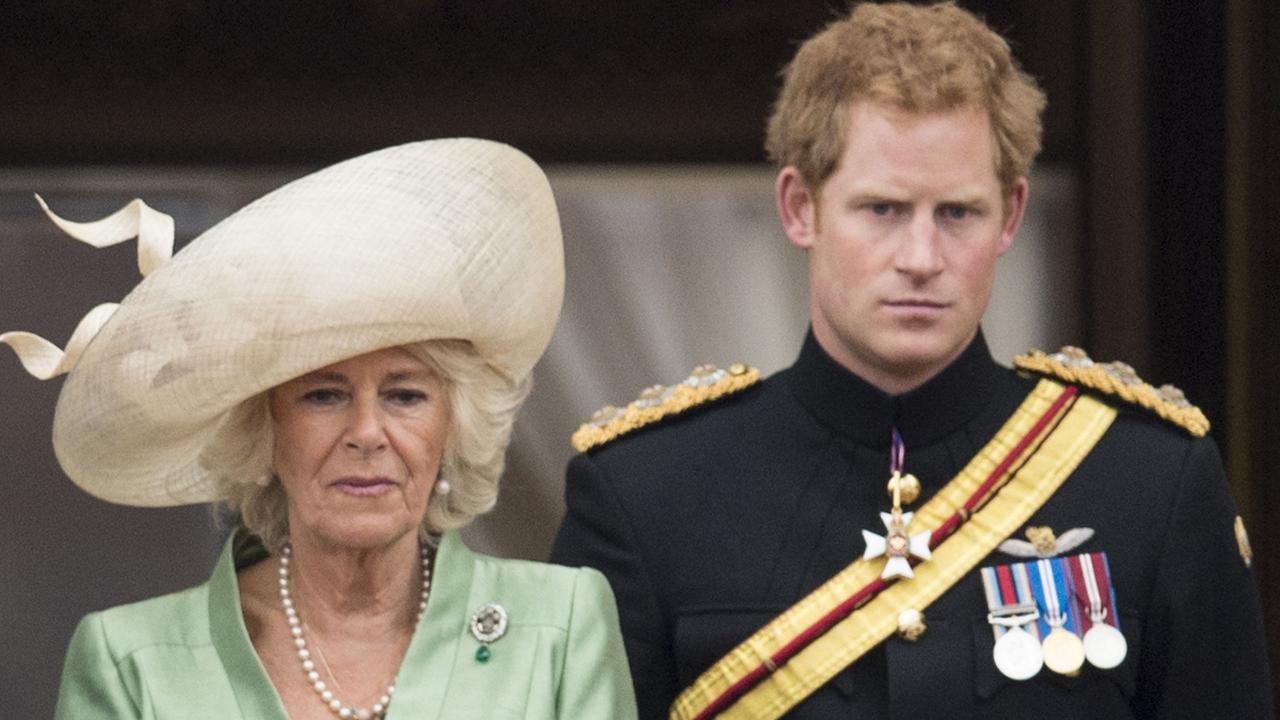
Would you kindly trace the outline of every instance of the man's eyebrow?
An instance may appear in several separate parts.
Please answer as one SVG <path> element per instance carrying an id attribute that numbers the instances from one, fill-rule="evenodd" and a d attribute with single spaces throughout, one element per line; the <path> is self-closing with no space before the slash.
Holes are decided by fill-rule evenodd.
<path id="1" fill-rule="evenodd" d="M 982 195 L 974 195 L 970 196 L 962 195 L 958 195 L 953 197 L 942 199 L 941 204 L 976 206 L 985 206 L 989 204 L 989 199 Z"/>

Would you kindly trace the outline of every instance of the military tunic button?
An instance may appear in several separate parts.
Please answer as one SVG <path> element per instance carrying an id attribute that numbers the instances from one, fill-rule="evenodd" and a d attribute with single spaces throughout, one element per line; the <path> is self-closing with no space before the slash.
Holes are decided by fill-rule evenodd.
<path id="1" fill-rule="evenodd" d="M 921 486 L 919 480 L 912 474 L 909 473 L 901 475 L 896 475 L 889 480 L 886 487 L 887 493 L 890 497 L 894 497 L 895 484 L 900 484 L 900 501 L 904 504 L 910 504 L 916 501 L 919 497 L 921 490 Z"/>
<path id="2" fill-rule="evenodd" d="M 924 616 L 919 610 L 909 608 L 900 613 L 898 619 L 898 636 L 906 642 L 917 642 L 927 629 Z"/>

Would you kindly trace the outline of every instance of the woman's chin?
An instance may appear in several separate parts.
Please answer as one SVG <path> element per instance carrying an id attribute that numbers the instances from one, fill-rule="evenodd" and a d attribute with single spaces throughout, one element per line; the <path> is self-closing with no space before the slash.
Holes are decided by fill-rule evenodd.
<path id="1" fill-rule="evenodd" d="M 360 550 L 374 549 L 391 545 L 402 539 L 407 535 L 416 537 L 418 524 L 408 519 L 392 518 L 375 514 L 363 513 L 345 517 L 339 522 L 330 521 L 307 527 L 305 531 L 325 544 L 333 547 Z"/>

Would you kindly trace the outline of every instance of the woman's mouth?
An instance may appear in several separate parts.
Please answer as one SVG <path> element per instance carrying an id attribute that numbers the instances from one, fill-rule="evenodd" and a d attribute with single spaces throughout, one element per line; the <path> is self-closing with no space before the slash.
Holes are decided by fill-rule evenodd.
<path id="1" fill-rule="evenodd" d="M 391 490 L 396 485 L 391 480 L 381 477 L 347 477 L 337 481 L 331 486 L 345 494 L 362 497 L 382 495 Z"/>

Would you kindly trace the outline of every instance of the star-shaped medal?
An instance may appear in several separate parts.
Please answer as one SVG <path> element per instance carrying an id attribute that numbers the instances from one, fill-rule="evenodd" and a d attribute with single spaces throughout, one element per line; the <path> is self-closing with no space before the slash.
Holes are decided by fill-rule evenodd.
<path id="1" fill-rule="evenodd" d="M 905 513 L 896 507 L 890 513 L 879 513 L 887 531 L 884 537 L 867 530 L 862 531 L 866 545 L 863 560 L 870 560 L 886 555 L 888 560 L 880 577 L 885 580 L 897 577 L 913 578 L 914 574 L 908 558 L 913 556 L 921 560 L 928 560 L 931 556 L 929 545 L 931 531 L 924 531 L 915 535 L 908 535 L 906 530 L 914 513 Z"/>

